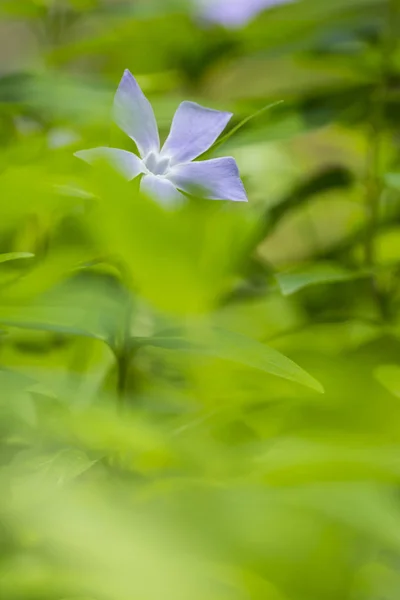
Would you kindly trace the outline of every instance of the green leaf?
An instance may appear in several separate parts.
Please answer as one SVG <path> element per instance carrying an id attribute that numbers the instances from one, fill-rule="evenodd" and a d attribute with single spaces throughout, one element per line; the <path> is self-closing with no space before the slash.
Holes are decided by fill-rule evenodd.
<path id="1" fill-rule="evenodd" d="M 369 273 L 366 271 L 359 271 L 353 272 L 345 269 L 337 265 L 329 263 L 313 265 L 303 270 L 276 274 L 275 276 L 276 280 L 283 295 L 287 296 L 293 294 L 306 287 L 313 285 L 341 282 L 359 278 L 368 277 Z"/>
<path id="2" fill-rule="evenodd" d="M 200 347 L 192 343 L 188 340 L 182 337 L 176 336 L 155 336 L 146 338 L 144 337 L 138 337 L 132 338 L 131 343 L 131 347 L 135 348 L 147 346 L 157 347 L 166 349 L 177 350 L 182 350 L 186 351 L 195 350 Z"/>
<path id="3" fill-rule="evenodd" d="M 79 450 L 71 448 L 66 448 L 56 453 L 35 455 L 31 450 L 24 451 L 18 454 L 13 463 L 13 467 L 18 467 L 27 475 L 37 477 L 39 481 L 62 485 L 70 481 L 75 479 L 91 468 L 97 461 L 89 459 L 85 453 Z"/>
<path id="4" fill-rule="evenodd" d="M 1 263 L 27 258 L 33 258 L 35 255 L 31 253 L 25 252 L 14 252 L 10 253 L 0 254 L 0 263 Z"/>
<path id="5" fill-rule="evenodd" d="M 300 384 L 315 390 L 324 394 L 324 389 L 320 383 L 290 359 L 286 357 L 276 350 L 260 342 L 230 331 L 218 329 L 213 329 L 207 341 L 207 346 L 204 350 L 208 355 L 233 361 Z"/>
<path id="6" fill-rule="evenodd" d="M 45 305 L 28 305 L 14 306 L 0 305 L 0 323 L 4 326 L 33 330 L 61 333 L 71 335 L 104 339 L 104 333 L 100 331 L 98 326 L 94 328 L 92 318 L 93 314 L 83 308 L 64 306 L 57 307 Z"/>
<path id="7" fill-rule="evenodd" d="M 9 298 L 3 292 L 0 304 L 0 325 L 22 329 L 52 332 L 69 335 L 107 340 L 112 338 L 118 328 L 121 308 L 124 304 L 125 300 L 124 292 L 118 287 L 107 286 L 107 279 L 95 273 L 82 273 L 75 274 L 74 279 L 61 283 L 29 302 L 30 298 L 20 300 L 18 296 L 12 297 L 13 289 L 10 285 L 7 290 L 10 294 Z M 37 283 L 31 280 L 31 287 Z M 22 278 L 19 285 L 24 285 Z"/>
<path id="8" fill-rule="evenodd" d="M 174 336 L 169 339 L 165 337 L 148 338 L 146 345 L 150 345 L 200 354 L 231 361 L 295 382 L 324 394 L 324 388 L 319 382 L 291 360 L 276 350 L 260 342 L 239 334 L 226 330 L 213 328 L 206 333 L 203 329 L 193 342 Z"/>
<path id="9" fill-rule="evenodd" d="M 267 206 L 266 222 L 267 230 L 265 234 L 275 227 L 290 211 L 297 210 L 302 206 L 325 193 L 329 193 L 335 190 L 347 191 L 354 183 L 354 176 L 348 168 L 340 165 L 335 165 L 322 168 L 305 177 L 285 194 L 281 201 L 271 206 Z"/>
<path id="10" fill-rule="evenodd" d="M 334 436 L 326 434 L 323 440 L 297 437 L 283 437 L 259 456 L 256 461 L 267 477 L 269 483 L 281 485 L 287 483 L 305 484 L 316 480 L 323 481 L 332 481 L 338 478 L 342 481 L 354 481 L 354 478 L 371 479 L 378 481 L 398 481 L 400 473 L 400 466 L 395 457 L 399 454 L 398 448 L 392 445 L 384 446 L 380 444 L 373 444 L 361 443 L 358 439 L 339 440 Z"/>

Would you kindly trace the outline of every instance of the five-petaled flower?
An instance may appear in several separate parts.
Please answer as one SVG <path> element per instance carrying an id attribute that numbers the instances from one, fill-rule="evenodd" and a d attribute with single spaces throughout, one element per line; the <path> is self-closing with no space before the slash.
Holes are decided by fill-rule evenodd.
<path id="1" fill-rule="evenodd" d="M 101 147 L 76 152 L 76 156 L 91 164 L 104 160 L 111 164 L 125 179 L 131 180 L 142 174 L 141 191 L 167 204 L 184 198 L 182 192 L 190 193 L 199 192 L 205 198 L 218 200 L 247 201 L 246 193 L 240 178 L 236 161 L 230 157 L 226 157 L 194 162 L 194 160 L 210 148 L 225 128 L 233 114 L 202 107 L 194 102 L 182 101 L 175 114 L 169 134 L 161 150 L 157 123 L 151 106 L 132 74 L 126 69 L 115 96 L 113 114 L 116 124 L 135 142 L 140 156 L 125 150 L 107 147 Z"/>

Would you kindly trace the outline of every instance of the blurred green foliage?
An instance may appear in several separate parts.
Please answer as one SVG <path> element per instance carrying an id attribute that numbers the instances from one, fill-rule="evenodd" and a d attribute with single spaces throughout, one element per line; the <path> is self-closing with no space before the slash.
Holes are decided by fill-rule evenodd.
<path id="1" fill-rule="evenodd" d="M 227 30 L 199 22 L 190 2 L 165 0 L 0 0 L 0 597 L 9 600 L 225 600 L 398 600 L 400 592 L 400 282 L 400 57 L 398 0 L 304 0 L 267 10 L 242 29 Z M 72 156 L 77 149 L 107 144 L 129 148 L 129 140 L 111 124 L 111 98 L 125 67 L 133 72 L 152 101 L 164 139 L 176 106 L 185 98 L 235 113 L 232 128 L 266 106 L 283 100 L 245 123 L 213 153 L 236 157 L 250 200 L 246 206 L 192 198 L 180 209 L 168 210 L 139 195 L 135 182 L 127 184 L 107 169 L 92 169 Z"/>

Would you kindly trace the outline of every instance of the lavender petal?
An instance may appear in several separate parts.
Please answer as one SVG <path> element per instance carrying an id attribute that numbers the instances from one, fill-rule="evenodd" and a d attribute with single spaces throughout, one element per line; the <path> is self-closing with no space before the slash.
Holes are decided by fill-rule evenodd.
<path id="1" fill-rule="evenodd" d="M 218 111 L 200 106 L 196 103 L 186 101 L 181 103 L 176 112 L 173 120 L 170 133 L 161 151 L 161 156 L 171 158 L 171 164 L 179 164 L 188 162 L 199 156 L 204 152 L 209 149 L 225 128 L 232 116 L 232 113 Z"/>
<path id="2" fill-rule="evenodd" d="M 199 13 L 209 21 L 217 23 L 229 28 L 239 27 L 246 24 L 259 13 L 269 8 L 290 2 L 292 0 L 196 0 L 199 7 Z"/>
<path id="3" fill-rule="evenodd" d="M 229 157 L 225 157 L 202 161 L 189 163 L 175 166 L 168 175 L 171 182 L 179 189 L 191 194 L 200 195 L 209 199 L 222 200 L 228 200 L 242 202 L 247 202 L 247 196 L 242 182 L 240 178 L 238 168 L 235 160 Z"/>
<path id="4" fill-rule="evenodd" d="M 140 154 L 143 158 L 151 152 L 159 152 L 160 146 L 159 135 L 156 121 L 152 107 L 150 103 L 144 95 L 136 80 L 128 69 L 125 71 L 115 96 L 113 111 L 114 119 L 116 123 L 136 144 Z"/>

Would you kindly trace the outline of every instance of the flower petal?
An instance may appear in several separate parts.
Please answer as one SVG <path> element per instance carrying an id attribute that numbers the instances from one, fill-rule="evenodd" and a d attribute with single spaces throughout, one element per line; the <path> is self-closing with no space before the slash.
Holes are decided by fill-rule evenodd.
<path id="1" fill-rule="evenodd" d="M 188 162 L 199 156 L 204 152 L 209 149 L 225 128 L 232 116 L 232 113 L 218 111 L 200 106 L 196 103 L 186 101 L 181 103 L 176 112 L 173 120 L 170 133 L 161 151 L 161 156 L 167 157 L 171 159 L 172 164 L 179 164 Z"/>
<path id="2" fill-rule="evenodd" d="M 239 27 L 246 24 L 259 13 L 269 8 L 290 2 L 291 0 L 197 0 L 199 12 L 202 15 L 209 21 L 217 23 L 229 28 Z"/>
<path id="3" fill-rule="evenodd" d="M 157 200 L 162 204 L 166 206 L 180 204 L 184 200 L 183 196 L 169 180 L 164 177 L 158 176 L 151 174 L 146 174 L 141 181 L 141 191 L 147 195 Z"/>
<path id="4" fill-rule="evenodd" d="M 125 71 L 115 96 L 113 112 L 115 122 L 136 144 L 143 159 L 150 152 L 159 152 L 160 146 L 159 135 L 156 121 L 152 107 L 150 103 L 144 95 L 136 80 L 128 69 Z"/>
<path id="5" fill-rule="evenodd" d="M 243 202 L 247 202 L 247 195 L 240 177 L 236 161 L 230 157 L 226 157 L 190 163 L 175 166 L 168 175 L 171 182 L 178 188 L 186 192 L 203 196 L 209 199 L 238 201 Z"/>
<path id="6" fill-rule="evenodd" d="M 92 165 L 99 164 L 103 162 L 107 163 L 118 172 L 121 176 L 130 181 L 141 173 L 145 172 L 145 168 L 141 159 L 134 154 L 130 152 L 120 149 L 105 147 L 99 147 L 91 149 L 79 151 L 75 153 L 77 157 Z"/>

